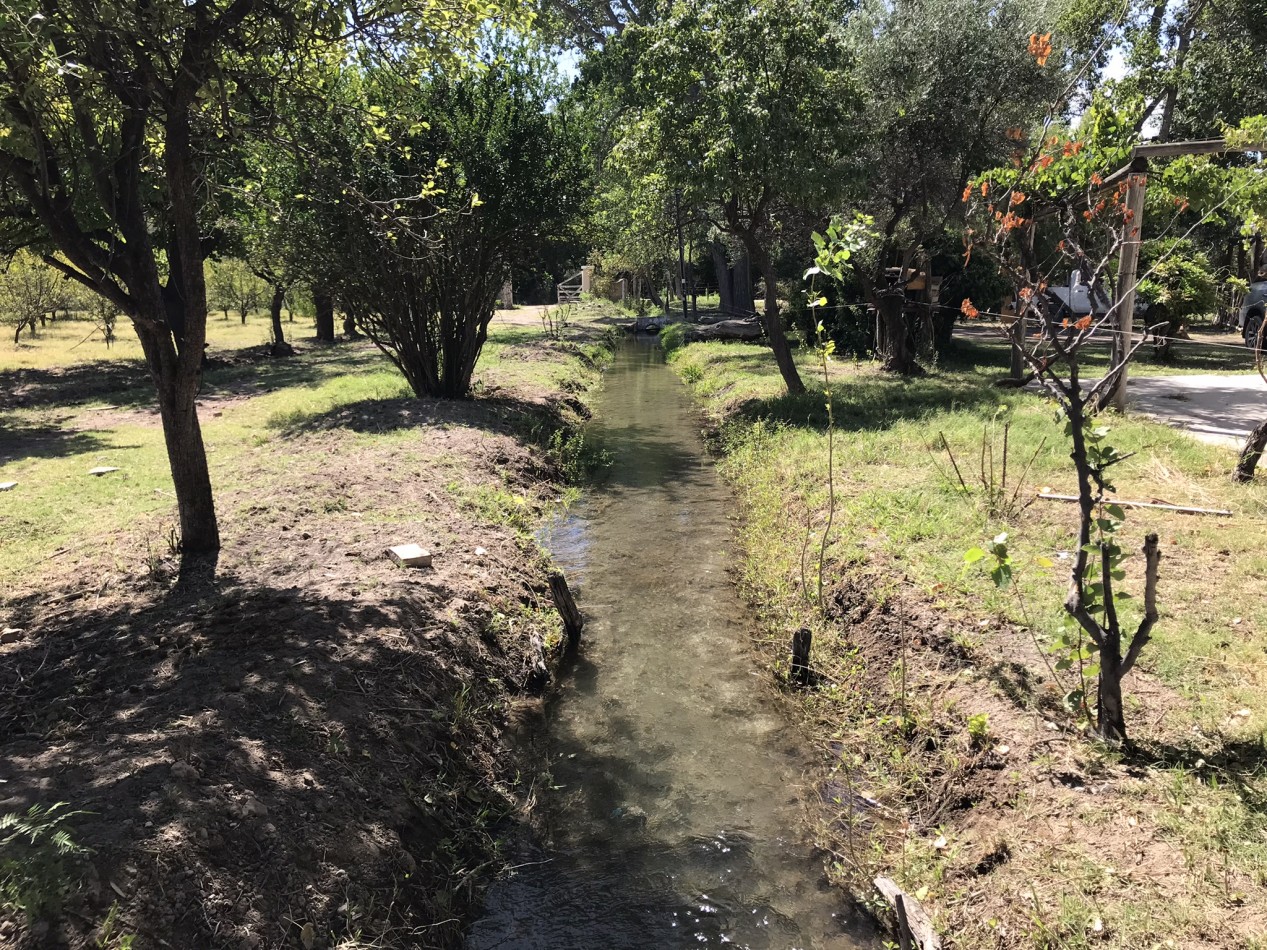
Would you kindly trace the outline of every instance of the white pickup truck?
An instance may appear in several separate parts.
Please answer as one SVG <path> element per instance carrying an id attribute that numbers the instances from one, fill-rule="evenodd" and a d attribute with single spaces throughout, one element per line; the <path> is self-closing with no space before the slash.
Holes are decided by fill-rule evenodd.
<path id="1" fill-rule="evenodd" d="M 1066 318 L 1080 318 L 1087 315 L 1101 316 L 1106 313 L 1110 305 L 1107 295 L 1101 293 L 1096 295 L 1097 299 L 1092 300 L 1091 286 L 1076 272 L 1069 276 L 1067 285 L 1049 285 L 1047 292 L 1052 301 L 1054 314 L 1057 319 Z"/>

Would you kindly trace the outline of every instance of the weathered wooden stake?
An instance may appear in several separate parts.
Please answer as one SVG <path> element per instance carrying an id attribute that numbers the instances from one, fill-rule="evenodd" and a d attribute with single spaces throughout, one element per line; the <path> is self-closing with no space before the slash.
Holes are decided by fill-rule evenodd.
<path id="1" fill-rule="evenodd" d="M 1247 482 L 1252 481 L 1256 467 L 1267 445 L 1267 420 L 1257 426 L 1250 434 L 1240 454 L 1239 460 L 1233 475 L 1234 481 L 1241 482 Z"/>
<path id="2" fill-rule="evenodd" d="M 900 893 L 895 896 L 895 908 L 898 925 L 898 931 L 900 950 L 913 950 L 914 946 L 911 928 L 907 915 L 905 904 L 904 895 Z"/>
<path id="3" fill-rule="evenodd" d="M 806 687 L 811 684 L 812 676 L 810 665 L 810 660 L 812 641 L 812 631 L 808 628 L 802 627 L 793 634 L 791 650 L 791 680 L 796 686 Z"/>
<path id="4" fill-rule="evenodd" d="M 548 577 L 552 599 L 563 621 L 567 639 L 567 650 L 575 650 L 578 646 L 584 623 L 584 619 L 576 604 L 564 576 L 561 572 L 555 571 Z"/>

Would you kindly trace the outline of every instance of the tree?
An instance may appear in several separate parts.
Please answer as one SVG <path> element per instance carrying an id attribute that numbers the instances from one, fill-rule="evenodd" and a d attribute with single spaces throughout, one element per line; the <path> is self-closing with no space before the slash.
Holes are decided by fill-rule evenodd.
<path id="1" fill-rule="evenodd" d="M 235 173 L 238 148 L 273 125 L 280 96 L 302 93 L 309 67 L 323 56 L 343 60 L 353 44 L 361 57 L 387 51 L 407 68 L 421 68 L 430 48 L 470 49 L 482 18 L 497 9 L 474 4 L 455 14 L 432 3 L 401 0 L 273 4 L 255 0 L 197 0 L 193 2 L 136 4 L 119 0 L 20 0 L 0 8 L 0 107 L 5 131 L 0 138 L 0 245 L 31 246 L 63 273 L 111 301 L 132 320 L 154 382 L 180 518 L 182 548 L 188 555 L 212 552 L 219 548 L 219 529 L 195 400 L 200 385 L 207 314 L 204 260 L 215 241 L 220 204 Z"/>
<path id="2" fill-rule="evenodd" d="M 853 156 L 858 163 L 855 178 L 863 185 L 853 207 L 875 218 L 878 235 L 865 254 L 854 255 L 852 263 L 878 316 L 876 346 L 886 369 L 906 375 L 920 371 L 910 340 L 905 292 L 919 249 L 962 223 L 961 195 L 970 178 L 1005 161 L 1017 147 L 1016 139 L 1059 91 L 1059 74 L 1054 65 L 1044 71 L 1026 52 L 1029 12 L 1014 0 L 899 0 L 895 3 L 868 0 L 850 24 L 849 37 L 865 104 L 865 135 Z"/>
<path id="3" fill-rule="evenodd" d="M 17 252 L 0 275 L 0 314 L 14 329 L 14 345 L 18 346 L 23 328 L 29 328 L 31 336 L 35 336 L 37 323 L 55 308 L 62 305 L 63 298 L 61 289 L 64 279 L 51 268 L 33 255 L 26 252 Z"/>
<path id="4" fill-rule="evenodd" d="M 779 213 L 791 207 L 821 208 L 841 192 L 845 182 L 847 156 L 855 143 L 855 91 L 851 83 L 839 9 L 806 0 L 712 0 L 704 3 L 678 4 L 650 28 L 626 28 L 622 41 L 640 45 L 631 92 L 644 120 L 630 125 L 638 145 L 671 189 L 681 190 L 683 206 L 702 209 L 718 228 L 741 244 L 766 283 L 763 325 L 788 392 L 804 391 L 779 314 L 774 248 Z"/>
<path id="5" fill-rule="evenodd" d="M 580 206 L 584 175 L 575 138 L 551 110 L 533 63 L 497 59 L 482 74 L 458 75 L 438 71 L 420 88 L 403 88 L 391 74 L 367 76 L 364 113 L 379 131 L 374 135 L 387 146 L 348 153 L 355 170 L 348 196 L 320 193 L 317 200 L 334 209 L 337 220 L 321 230 L 331 239 L 321 265 L 350 318 L 399 368 L 419 396 L 465 397 L 506 272 L 527 264 L 544 241 L 570 227 Z"/>

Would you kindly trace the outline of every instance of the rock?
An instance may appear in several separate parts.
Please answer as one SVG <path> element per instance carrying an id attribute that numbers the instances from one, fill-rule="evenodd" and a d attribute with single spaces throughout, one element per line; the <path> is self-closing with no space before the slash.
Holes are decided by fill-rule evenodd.
<path id="1" fill-rule="evenodd" d="M 647 822 L 647 816 L 644 810 L 637 806 L 619 806 L 613 810 L 611 818 L 623 824 L 640 828 L 646 827 Z"/>
<path id="2" fill-rule="evenodd" d="M 173 778 L 180 782 L 191 783 L 197 782 L 200 778 L 200 774 L 196 768 L 187 762 L 179 761 L 172 765 L 170 771 Z"/>
<path id="3" fill-rule="evenodd" d="M 0 492 L 9 491 L 17 487 L 18 483 L 14 481 L 0 483 Z"/>
<path id="4" fill-rule="evenodd" d="M 254 797 L 248 797 L 241 807 L 241 812 L 244 817 L 264 817 L 268 815 L 268 809 L 264 804 Z"/>
<path id="5" fill-rule="evenodd" d="M 120 470 L 116 467 L 106 466 L 98 466 L 89 470 L 88 474 L 96 476 L 100 476 Z"/>
<path id="6" fill-rule="evenodd" d="M 24 631 L 18 628 L 5 628 L 0 633 L 0 644 L 8 644 L 16 642 L 24 637 Z"/>

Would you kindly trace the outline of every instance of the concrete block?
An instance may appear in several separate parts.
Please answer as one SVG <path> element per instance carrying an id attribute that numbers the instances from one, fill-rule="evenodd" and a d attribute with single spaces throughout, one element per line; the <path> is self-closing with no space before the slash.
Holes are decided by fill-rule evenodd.
<path id="1" fill-rule="evenodd" d="M 389 555 L 403 567 L 431 567 L 432 559 L 430 552 L 415 544 L 406 544 L 392 547 L 388 549 Z"/>

